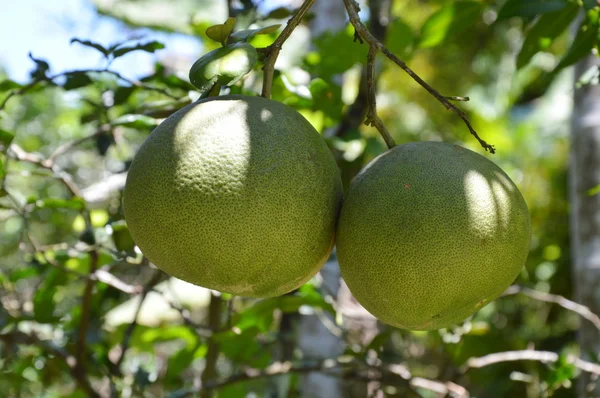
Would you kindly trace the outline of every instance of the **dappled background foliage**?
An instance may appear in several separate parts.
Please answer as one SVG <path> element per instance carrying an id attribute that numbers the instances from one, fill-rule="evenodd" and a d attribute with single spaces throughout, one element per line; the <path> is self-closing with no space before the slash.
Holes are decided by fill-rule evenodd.
<path id="1" fill-rule="evenodd" d="M 320 316 L 344 343 L 343 360 L 335 358 L 338 377 L 377 382 L 373 394 L 432 397 L 440 394 L 409 381 L 417 377 L 458 383 L 474 396 L 499 397 L 577 396 L 573 380 L 579 372 L 565 357 L 579 354 L 574 335 L 583 319 L 560 306 L 523 295 L 509 295 L 492 302 L 460 326 L 437 332 L 412 332 L 379 325 L 365 337 L 318 277 L 290 295 L 260 301 L 222 295 L 169 278 L 149 264 L 134 246 L 123 219 L 121 195 L 127 169 L 140 144 L 161 120 L 200 96 L 186 78 L 193 59 L 182 58 L 154 38 L 155 32 L 190 35 L 198 41 L 203 53 L 220 46 L 205 36 L 205 29 L 235 14 L 238 29 L 284 23 L 300 2 L 204 1 L 94 0 L 99 18 L 115 18 L 123 29 L 122 43 L 97 43 L 87 37 L 76 38 L 71 46 L 84 46 L 104 58 L 95 69 L 53 71 L 53 59 L 31 58 L 31 81 L 16 81 L 5 75 L 0 78 L 0 290 L 0 390 L 9 396 L 187 396 L 207 385 L 216 397 L 240 397 L 252 391 L 257 397 L 300 396 L 302 374 L 321 367 L 296 347 L 297 324 L 306 316 Z M 532 251 L 516 283 L 543 293 L 571 297 L 567 186 L 568 131 L 574 79 L 569 66 L 598 46 L 598 7 L 595 1 L 413 1 L 393 1 L 386 16 L 368 25 L 387 46 L 444 96 L 469 96 L 470 102 L 459 102 L 477 131 L 498 153 L 487 156 L 504 169 L 520 188 L 530 208 L 533 225 Z M 375 129 L 361 124 L 365 111 L 361 77 L 368 47 L 356 40 L 351 26 L 312 35 L 314 13 L 287 40 L 277 62 L 272 97 L 298 110 L 324 135 L 340 166 L 345 186 L 365 164 L 387 148 Z M 397 143 L 424 140 L 454 141 L 480 153 L 485 153 L 456 114 L 448 111 L 400 69 L 382 57 L 378 61 L 378 111 Z M 560 353 L 559 361 L 548 366 L 537 362 L 506 362 L 479 369 L 466 369 L 468 359 L 492 353 L 530 348 Z M 148 75 L 131 70 L 134 80 L 112 69 L 113 63 L 139 52 L 155 54 L 154 70 Z M 239 83 L 221 92 L 259 94 L 262 78 L 259 65 Z M 279 33 L 258 34 L 251 42 L 257 49 L 270 45 Z M 575 77 L 581 84 L 595 84 L 599 71 Z M 567 29 L 579 14 L 582 28 L 572 36 Z M 391 365 L 401 368 L 382 374 L 369 372 Z M 374 4 L 363 6 L 362 17 L 368 21 Z M 292 370 L 275 366 L 289 360 Z"/>

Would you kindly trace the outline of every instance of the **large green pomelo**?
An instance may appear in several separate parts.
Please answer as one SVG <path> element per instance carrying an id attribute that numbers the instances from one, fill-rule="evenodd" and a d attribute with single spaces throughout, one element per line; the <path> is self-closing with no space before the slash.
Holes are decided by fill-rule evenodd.
<path id="1" fill-rule="evenodd" d="M 517 187 L 499 167 L 481 155 L 456 145 L 433 142 L 420 142 L 397 146 L 376 158 L 361 171 L 352 182 L 342 208 L 337 231 L 337 253 L 343 278 L 358 301 L 381 321 L 397 327 L 415 330 L 431 330 L 450 326 L 463 320 L 497 297 L 515 280 L 524 264 L 530 247 L 531 225 L 527 206 Z"/>
<path id="2" fill-rule="evenodd" d="M 135 157 L 128 174 L 124 195 L 124 210 L 126 219 L 135 242 L 150 261 L 166 272 L 185 281 L 224 292 L 251 297 L 268 297 L 284 294 L 300 286 L 314 276 L 326 260 L 333 246 L 337 218 L 343 194 L 340 176 L 334 158 L 321 136 L 299 113 L 280 103 L 259 97 L 232 95 L 209 98 L 190 105 L 173 114 L 152 132 Z"/>

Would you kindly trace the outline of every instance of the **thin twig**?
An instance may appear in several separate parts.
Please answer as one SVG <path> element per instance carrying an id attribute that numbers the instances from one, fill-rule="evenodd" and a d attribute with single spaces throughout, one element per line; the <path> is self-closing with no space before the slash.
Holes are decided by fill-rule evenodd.
<path id="1" fill-rule="evenodd" d="M 576 313 L 593 324 L 600 331 L 600 317 L 591 311 L 588 307 L 570 300 L 562 296 L 543 292 L 528 288 L 516 285 L 512 285 L 503 294 L 503 296 L 514 295 L 519 293 L 536 300 L 550 303 L 554 303 L 568 310 Z"/>
<path id="2" fill-rule="evenodd" d="M 367 69 L 366 71 L 367 77 L 368 105 L 366 118 L 364 124 L 375 127 L 379 132 L 389 149 L 393 148 L 396 144 L 382 121 L 377 114 L 376 103 L 376 92 L 375 71 L 374 73 L 377 52 L 379 51 L 378 45 L 370 44 L 367 61 Z"/>
<path id="3" fill-rule="evenodd" d="M 388 58 L 402 69 L 414 80 L 425 89 L 448 109 L 454 111 L 464 122 L 473 136 L 476 138 L 485 150 L 495 154 L 495 148 L 480 138 L 472 126 L 465 113 L 454 105 L 450 101 L 447 97 L 442 95 L 425 81 L 401 60 L 397 57 L 375 37 L 373 36 L 360 20 L 358 13 L 359 9 L 358 5 L 355 0 L 343 0 L 351 23 L 360 37 L 369 44 L 370 49 L 374 46 Z"/>
<path id="4" fill-rule="evenodd" d="M 284 43 L 289 37 L 293 31 L 300 23 L 303 18 L 314 3 L 315 0 L 305 0 L 304 2 L 296 12 L 293 17 L 289 19 L 285 27 L 275 41 L 265 49 L 260 52 L 266 53 L 266 58 L 264 62 L 263 71 L 263 84 L 261 96 L 270 99 L 271 93 L 275 62 Z"/>
<path id="5" fill-rule="evenodd" d="M 504 362 L 525 361 L 536 361 L 544 363 L 554 363 L 558 361 L 560 356 L 556 353 L 547 351 L 522 350 L 520 351 L 509 351 L 491 354 L 480 357 L 470 358 L 464 366 L 464 371 L 473 368 L 480 368 L 495 364 Z M 600 365 L 595 363 L 589 362 L 581 359 L 573 355 L 566 355 L 566 361 L 582 371 L 600 376 Z"/>
<path id="6" fill-rule="evenodd" d="M 215 380 L 203 383 L 201 388 L 190 389 L 182 393 L 181 396 L 191 396 L 200 391 L 211 390 L 216 390 L 233 384 L 281 375 L 318 372 L 325 373 L 334 377 L 342 377 L 358 378 L 370 381 L 386 381 L 388 376 L 394 376 L 394 380 L 401 381 L 409 387 L 417 387 L 440 393 L 448 394 L 452 393 L 454 396 L 468 398 L 468 391 L 463 387 L 451 382 L 445 382 L 417 377 L 413 377 L 406 367 L 402 365 L 392 364 L 378 367 L 356 362 L 342 362 L 332 359 L 328 359 L 314 363 L 296 364 L 289 361 L 274 363 L 265 369 L 248 368 L 223 380 Z M 360 368 L 370 371 L 365 375 L 360 375 Z"/>

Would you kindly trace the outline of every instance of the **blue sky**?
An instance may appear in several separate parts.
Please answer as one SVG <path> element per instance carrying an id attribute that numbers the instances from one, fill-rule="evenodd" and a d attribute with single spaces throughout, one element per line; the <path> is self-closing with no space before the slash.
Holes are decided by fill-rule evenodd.
<path id="1" fill-rule="evenodd" d="M 37 58 L 45 59 L 51 64 L 51 74 L 72 69 L 103 67 L 104 63 L 102 57 L 98 52 L 75 43 L 69 43 L 72 36 L 91 40 L 107 45 L 134 36 L 142 35 L 144 40 L 158 40 L 166 44 L 166 49 L 161 52 L 174 52 L 180 55 L 189 56 L 192 62 L 200 54 L 202 49 L 199 40 L 184 35 L 170 34 L 143 29 L 129 29 L 122 24 L 109 18 L 98 16 L 87 0 L 57 0 L 50 2 L 46 0 L 0 0 L 0 68 L 4 68 L 12 79 L 22 82 L 28 81 L 28 74 L 34 64 L 28 57 L 29 50 Z M 118 70 L 126 76 L 132 78 L 151 72 L 157 55 L 135 52 L 114 62 L 112 69 Z"/>

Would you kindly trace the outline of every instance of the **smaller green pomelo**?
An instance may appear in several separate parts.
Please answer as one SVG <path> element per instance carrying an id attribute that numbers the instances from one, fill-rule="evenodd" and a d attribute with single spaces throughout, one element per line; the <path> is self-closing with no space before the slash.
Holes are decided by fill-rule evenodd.
<path id="1" fill-rule="evenodd" d="M 342 197 L 341 179 L 334 157 L 320 134 L 299 113 L 283 104 L 260 97 L 232 95 L 208 98 L 187 106 L 169 117 L 151 133 L 136 155 L 128 173 L 124 194 L 124 215 L 134 240 L 141 250 L 156 266 L 179 279 L 208 288 L 249 297 L 269 297 L 284 294 L 299 287 L 310 279 L 322 266 L 333 248 L 335 229 Z"/>
<path id="2" fill-rule="evenodd" d="M 530 247 L 531 225 L 527 206 L 519 190 L 501 169 L 485 157 L 456 145 L 434 142 L 419 142 L 397 146 L 373 160 L 354 179 L 345 198 L 337 230 L 337 253 L 342 275 L 357 300 L 378 319 L 393 326 L 415 330 L 431 330 L 450 326 L 462 321 L 499 295 L 515 280 L 524 264 Z"/>

